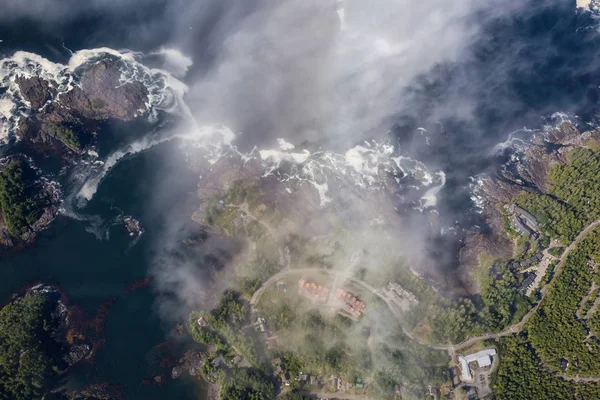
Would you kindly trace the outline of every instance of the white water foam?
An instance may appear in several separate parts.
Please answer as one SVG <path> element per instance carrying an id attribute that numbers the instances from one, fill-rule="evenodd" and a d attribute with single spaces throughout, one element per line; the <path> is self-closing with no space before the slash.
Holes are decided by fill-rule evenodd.
<path id="1" fill-rule="evenodd" d="M 577 126 L 579 122 L 579 117 L 574 114 L 559 111 L 554 113 L 549 117 L 549 121 L 543 125 L 543 129 L 542 130 L 545 135 L 552 130 L 560 128 L 564 124 L 571 124 Z"/>
<path id="2" fill-rule="evenodd" d="M 111 58 L 121 70 L 120 85 L 135 81 L 144 83 L 150 95 L 144 109 L 140 110 L 140 114 L 147 111 L 151 120 L 156 117 L 156 110 L 162 110 L 183 116 L 188 122 L 185 127 L 188 131 L 170 136 L 159 136 L 154 134 L 136 141 L 113 152 L 103 161 L 97 160 L 98 154 L 91 148 L 87 153 L 92 159 L 82 160 L 74 178 L 83 182 L 73 197 L 81 203 L 91 200 L 96 192 L 100 183 L 117 162 L 127 155 L 138 153 L 158 144 L 177 137 L 186 140 L 193 140 L 206 134 L 206 130 L 196 128 L 191 111 L 183 99 L 188 89 L 186 85 L 177 79 L 167 70 L 148 68 L 142 64 L 143 54 L 125 50 L 118 50 L 107 48 L 81 50 L 73 53 L 66 64 L 55 63 L 36 54 L 22 51 L 16 52 L 11 57 L 0 59 L 0 86 L 7 89 L 0 99 L 0 141 L 7 141 L 17 127 L 20 114 L 26 114 L 31 107 L 22 97 L 16 81 L 17 77 L 26 77 L 38 76 L 48 81 L 57 91 L 57 96 L 49 101 L 56 101 L 60 95 L 71 90 L 77 85 L 81 69 L 106 58 Z M 176 74 L 184 74 L 191 64 L 191 60 L 176 50 L 164 48 L 155 53 L 165 57 L 165 66 Z M 221 134 L 225 133 L 224 142 L 230 143 L 236 135 L 221 129 Z"/>
<path id="3" fill-rule="evenodd" d="M 471 193 L 470 198 L 474 206 L 477 213 L 483 214 L 486 204 L 484 194 L 484 183 L 485 175 L 482 174 L 469 178 L 471 182 L 469 185 Z"/>
<path id="4" fill-rule="evenodd" d="M 423 210 L 429 208 L 437 206 L 437 196 L 440 191 L 444 186 L 446 182 L 446 177 L 444 171 L 439 171 L 435 173 L 436 178 L 435 180 L 437 183 L 426 191 L 426 192 L 421 198 L 422 202 L 421 207 Z"/>
<path id="5" fill-rule="evenodd" d="M 94 197 L 100 184 L 113 167 L 124 157 L 142 152 L 156 145 L 175 139 L 181 140 L 182 146 L 203 147 L 209 162 L 214 164 L 222 157 L 233 152 L 244 159 L 259 158 L 267 176 L 273 174 L 283 181 L 297 180 L 313 185 L 318 193 L 322 207 L 333 201 L 328 194 L 330 187 L 329 178 L 342 179 L 360 189 L 380 190 L 384 187 L 383 174 L 392 174 L 399 185 L 402 177 L 409 176 L 419 179 L 424 187 L 430 186 L 422 197 L 422 208 L 435 207 L 438 193 L 445 181 L 445 175 L 440 171 L 432 175 L 422 163 L 404 156 L 394 156 L 397 150 L 388 143 L 370 141 L 350 149 L 343 154 L 320 150 L 313 153 L 306 149 L 296 150 L 294 145 L 283 139 L 277 139 L 277 148 L 241 154 L 232 143 L 237 135 L 224 125 L 198 125 L 184 99 L 188 87 L 174 76 L 184 76 L 191 64 L 191 60 L 176 50 L 163 49 L 150 54 L 164 56 L 164 69 L 152 69 L 140 64 L 144 56 L 139 53 L 102 48 L 75 52 L 66 65 L 57 64 L 32 53 L 19 52 L 8 59 L 0 60 L 1 71 L 0 81 L 17 100 L 21 100 L 20 107 L 27 108 L 18 95 L 15 78 L 22 75 L 35 75 L 42 76 L 53 84 L 60 94 L 72 89 L 77 83 L 79 70 L 84 66 L 107 57 L 115 57 L 122 72 L 121 84 L 134 81 L 144 82 L 150 93 L 146 110 L 161 110 L 182 116 L 185 122 L 176 131 L 158 133 L 154 132 L 113 152 L 102 161 L 97 159 L 97 153 L 91 148 L 86 154 L 91 158 L 83 161 L 77 177 L 80 182 L 74 196 L 81 206 Z M 278 171 L 284 162 L 295 165 L 292 173 L 282 173 Z M 12 116 L 15 112 L 15 103 L 10 100 L 3 108 Z M 379 51 L 387 51 L 383 45 Z M 92 225 L 99 225 L 98 220 Z"/>
<path id="6" fill-rule="evenodd" d="M 598 0 L 576 0 L 576 6 L 579 10 L 580 9 L 596 14 L 600 12 L 600 1 Z"/>
<path id="7" fill-rule="evenodd" d="M 362 145 L 358 145 L 341 154 L 330 151 L 318 151 L 312 154 L 308 150 L 292 152 L 290 146 L 288 151 L 279 149 L 261 150 L 259 152 L 266 176 L 274 174 L 283 182 L 297 181 L 306 182 L 314 186 L 319 195 L 321 206 L 329 204 L 332 200 L 328 193 L 330 184 L 329 179 L 341 179 L 346 183 L 359 189 L 374 190 L 383 190 L 386 186 L 386 181 L 390 175 L 395 177 L 396 184 L 400 185 L 403 178 L 408 177 L 418 179 L 424 187 L 436 184 L 427 190 L 422 199 L 421 212 L 426 208 L 436 207 L 437 201 L 437 195 L 445 183 L 445 175 L 441 170 L 432 175 L 422 163 L 404 156 L 393 157 L 397 152 L 393 145 L 386 142 L 367 141 Z M 284 162 L 295 164 L 297 168 L 288 173 L 281 173 L 279 169 Z"/>
<path id="8" fill-rule="evenodd" d="M 96 193 L 100 184 L 113 167 L 122 159 L 127 156 L 134 155 L 147 150 L 155 146 L 172 140 L 179 139 L 186 145 L 200 146 L 209 143 L 219 147 L 230 146 L 236 135 L 228 128 L 222 125 L 210 125 L 199 127 L 195 127 L 190 124 L 173 132 L 165 134 L 153 133 L 131 143 L 115 151 L 108 156 L 105 161 L 100 164 L 101 168 L 97 169 L 88 175 L 81 186 L 76 195 L 79 202 L 79 206 L 83 206 L 86 202 L 91 200 Z"/>
<path id="9" fill-rule="evenodd" d="M 515 148 L 516 145 L 526 145 L 531 139 L 533 133 L 539 132 L 539 130 L 524 127 L 521 129 L 515 130 L 509 134 L 506 140 L 502 142 L 495 145 L 489 153 L 489 155 L 496 155 L 501 153 L 505 150 L 509 148 Z"/>
<path id="10" fill-rule="evenodd" d="M 150 55 L 158 55 L 164 58 L 163 68 L 174 76 L 178 78 L 183 78 L 189 69 L 193 64 L 193 62 L 191 58 L 183 54 L 180 50 L 172 48 L 162 48 L 155 52 L 150 53 Z"/>
<path id="11" fill-rule="evenodd" d="M 10 132 L 12 125 L 16 122 L 10 122 L 15 120 L 16 118 L 13 114 L 13 110 L 15 109 L 15 105 L 10 99 L 6 98 L 0 98 L 0 143 L 4 144 L 8 141 Z"/>
<path id="12" fill-rule="evenodd" d="M 309 150 L 304 150 L 299 153 L 295 153 L 277 150 L 260 150 L 259 153 L 262 159 L 273 166 L 278 167 L 284 161 L 300 164 L 306 162 L 309 158 L 311 154 Z"/>
<path id="13" fill-rule="evenodd" d="M 148 100 L 144 109 L 139 110 L 140 115 L 147 112 L 151 120 L 156 118 L 156 109 L 180 114 L 186 118 L 193 119 L 191 112 L 183 100 L 188 88 L 185 84 L 173 76 L 168 70 L 148 68 L 142 64 L 143 54 L 127 50 L 117 50 L 105 47 L 93 49 L 85 49 L 73 53 L 66 65 L 55 63 L 41 56 L 34 53 L 19 51 L 7 58 L 0 59 L 0 86 L 8 89 L 2 98 L 12 101 L 16 106 L 12 113 L 21 112 L 26 114 L 31 107 L 20 94 L 20 90 L 16 82 L 16 77 L 26 77 L 38 76 L 49 82 L 57 91 L 56 97 L 49 101 L 55 101 L 62 95 L 77 86 L 81 68 L 107 58 L 114 59 L 121 72 L 120 85 L 135 81 L 143 83 L 149 91 Z M 186 57 L 177 50 L 165 48 L 156 53 L 164 56 L 166 66 L 177 74 L 184 73 L 191 64 L 191 59 Z M 2 120 L 2 132 L 14 132 L 16 127 L 15 120 Z"/>

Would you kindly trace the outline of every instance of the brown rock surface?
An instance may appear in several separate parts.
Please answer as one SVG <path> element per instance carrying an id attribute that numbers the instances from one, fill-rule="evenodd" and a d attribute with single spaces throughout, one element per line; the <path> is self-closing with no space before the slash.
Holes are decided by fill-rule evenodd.
<path id="1" fill-rule="evenodd" d="M 121 72 L 116 64 L 108 60 L 102 60 L 88 68 L 84 73 L 79 83 L 68 92 L 59 94 L 51 83 L 39 77 L 23 78 L 17 79 L 23 98 L 31 104 L 31 115 L 21 121 L 18 130 L 19 137 L 32 144 L 35 150 L 40 153 L 54 152 L 64 154 L 67 149 L 51 132 L 50 126 L 65 126 L 81 135 L 88 136 L 94 131 L 98 121 L 111 119 L 126 120 L 132 120 L 141 115 L 146 109 L 146 104 L 148 100 L 148 91 L 142 82 L 136 82 L 120 83 Z"/>
<path id="2" fill-rule="evenodd" d="M 144 109 L 148 98 L 148 92 L 145 86 L 140 82 L 121 84 L 120 80 L 121 72 L 114 63 L 104 60 L 96 64 L 85 72 L 81 80 L 80 85 L 61 97 L 60 103 L 71 109 L 77 114 L 85 118 L 95 120 L 113 119 L 130 120 L 138 116 L 139 110 Z"/>
<path id="3" fill-rule="evenodd" d="M 56 91 L 49 82 L 39 77 L 29 77 L 31 78 L 18 77 L 16 81 L 20 89 L 22 97 L 31 104 L 32 109 L 37 110 L 41 108 L 48 101 L 54 98 Z"/>
<path id="4" fill-rule="evenodd" d="M 509 259 L 513 253 L 513 242 L 507 236 L 499 207 L 511 203 L 516 196 L 525 192 L 538 192 L 545 193 L 548 189 L 548 174 L 553 164 L 567 163 L 567 155 L 572 148 L 583 147 L 600 144 L 600 130 L 581 132 L 573 125 L 569 123 L 564 123 L 548 132 L 545 141 L 538 137 L 526 151 L 519 161 L 514 162 L 509 168 L 501 168 L 493 174 L 483 180 L 484 216 L 487 225 L 486 229 L 472 230 L 466 235 L 460 255 L 461 274 L 476 293 L 478 284 L 471 279 L 474 269 L 478 266 L 478 256 L 485 253 L 497 259 Z"/>

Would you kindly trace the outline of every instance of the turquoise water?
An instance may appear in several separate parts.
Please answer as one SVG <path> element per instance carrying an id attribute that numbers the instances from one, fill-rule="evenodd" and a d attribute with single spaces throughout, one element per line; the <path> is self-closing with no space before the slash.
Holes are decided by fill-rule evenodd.
<path id="1" fill-rule="evenodd" d="M 156 375 L 170 376 L 170 368 L 159 365 L 166 354 L 159 353 L 156 347 L 167 340 L 173 325 L 162 320 L 156 311 L 156 296 L 153 284 L 132 293 L 126 293 L 130 283 L 146 278 L 155 253 L 154 246 L 161 237 L 161 226 L 172 214 L 173 209 L 180 211 L 183 204 L 193 205 L 195 183 L 184 167 L 176 161 L 168 161 L 163 155 L 177 150 L 175 143 L 160 146 L 143 153 L 127 157 L 116 166 L 101 185 L 93 200 L 79 212 L 83 215 L 101 217 L 104 224 L 95 231 L 105 233 L 108 228 L 109 238 L 98 239 L 90 230 L 92 223 L 61 216 L 50 230 L 44 231 L 36 244 L 22 252 L 0 259 L 0 302 L 8 301 L 12 293 L 35 282 L 57 285 L 68 296 L 70 304 L 80 307 L 88 318 L 93 318 L 101 304 L 113 297 L 117 300 L 109 310 L 102 337 L 106 339 L 91 363 L 82 362 L 71 370 L 68 385 L 75 388 L 102 382 L 117 386 L 126 399 L 202 399 L 202 389 L 198 382 L 185 376 L 175 381 L 169 380 L 160 386 L 144 384 L 143 380 L 151 380 Z M 134 215 L 147 231 L 135 245 L 121 225 L 109 226 L 121 213 Z M 168 196 L 161 197 L 161 201 L 154 201 L 160 180 L 174 175 L 178 181 L 180 190 L 171 190 Z M 171 342 L 170 357 L 179 357 L 190 344 L 186 334 Z"/>

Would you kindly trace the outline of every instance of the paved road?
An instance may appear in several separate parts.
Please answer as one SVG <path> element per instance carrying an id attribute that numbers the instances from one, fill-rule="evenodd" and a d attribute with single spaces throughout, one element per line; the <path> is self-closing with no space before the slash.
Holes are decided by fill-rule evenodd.
<path id="1" fill-rule="evenodd" d="M 600 225 L 600 219 L 589 224 L 565 250 L 561 256 L 554 272 L 554 276 L 548 284 L 541 289 L 542 298 L 519 322 L 507 327 L 503 332 L 485 334 L 469 338 L 462 342 L 457 344 L 432 344 L 424 341 L 416 337 L 403 326 L 400 313 L 396 306 L 385 296 L 366 282 L 350 275 L 344 272 L 314 268 L 307 268 L 286 270 L 274 275 L 261 285 L 253 295 L 250 303 L 253 307 L 257 304 L 265 290 L 270 286 L 285 277 L 294 274 L 319 273 L 324 273 L 338 277 L 342 277 L 379 297 L 390 309 L 399 321 L 399 325 L 406 336 L 422 345 L 433 349 L 449 351 L 451 354 L 459 350 L 470 347 L 478 342 L 485 340 L 496 339 L 514 334 L 520 332 L 542 303 L 552 283 L 556 280 L 560 273 L 570 252 L 591 232 Z M 557 375 L 568 380 L 573 380 L 578 379 L 583 382 L 587 379 L 590 381 L 600 381 L 600 378 L 582 378 L 561 376 Z"/>

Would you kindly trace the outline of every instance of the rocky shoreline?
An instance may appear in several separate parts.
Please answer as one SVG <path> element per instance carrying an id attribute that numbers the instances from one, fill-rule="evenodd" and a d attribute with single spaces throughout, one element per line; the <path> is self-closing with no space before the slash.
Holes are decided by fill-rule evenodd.
<path id="1" fill-rule="evenodd" d="M 62 345 L 63 357 L 63 361 L 70 367 L 92 356 L 92 344 L 83 339 L 81 334 L 73 334 L 73 316 L 65 296 L 58 288 L 40 283 L 26 290 L 23 295 L 17 295 L 13 296 L 13 301 L 25 296 L 38 293 L 42 293 L 50 298 L 54 302 L 55 307 L 51 314 L 56 324 L 52 334 L 55 340 Z"/>
<path id="2" fill-rule="evenodd" d="M 144 115 L 148 111 L 149 93 L 144 83 L 137 81 L 123 82 L 122 72 L 117 62 L 111 58 L 101 57 L 97 61 L 79 66 L 68 89 L 59 86 L 59 82 L 48 79 L 42 74 L 38 76 L 24 73 L 0 82 L 0 87 L 11 87 L 3 96 L 12 96 L 12 102 L 18 105 L 15 133 L 18 144 L 4 149 L 6 156 L 0 160 L 0 172 L 13 162 L 24 163 L 38 175 L 33 183 L 34 197 L 44 204 L 44 211 L 38 220 L 30 225 L 25 233 L 20 234 L 10 233 L 4 221 L 0 221 L 0 254 L 22 249 L 34 243 L 39 233 L 50 226 L 60 211 L 61 193 L 59 184 L 46 178 L 45 173 L 35 165 L 33 161 L 57 160 L 67 169 L 81 159 L 88 150 L 94 150 L 101 121 L 111 120 L 131 121 Z M 139 235 L 144 231 L 136 220 L 125 221 L 126 228 L 130 234 Z"/>
<path id="3" fill-rule="evenodd" d="M 103 326 L 103 320 L 106 316 L 107 306 L 101 306 L 98 314 L 93 318 L 86 317 L 78 307 L 70 305 L 67 295 L 55 286 L 40 283 L 24 289 L 13 295 L 9 303 L 16 302 L 28 296 L 41 294 L 49 300 L 53 307 L 48 311 L 51 323 L 50 334 L 51 340 L 59 346 L 60 376 L 65 376 L 70 368 L 85 362 L 91 362 L 98 348 L 105 340 L 100 337 Z M 103 383 L 97 383 L 80 390 L 74 391 L 59 387 L 53 389 L 52 393 L 60 393 L 71 399 L 119 400 L 123 398 L 118 387 Z"/>
<path id="4" fill-rule="evenodd" d="M 92 144 L 99 122 L 110 119 L 128 121 L 137 118 L 146 112 L 149 92 L 142 82 L 121 83 L 121 71 L 115 63 L 107 59 L 103 59 L 92 65 L 82 72 L 82 77 L 70 91 L 60 93 L 52 82 L 37 76 L 29 77 L 18 77 L 16 81 L 22 102 L 29 106 L 27 117 L 20 120 L 16 133 L 18 137 L 28 143 L 33 151 L 44 155 L 49 149 L 63 156 L 81 154 L 84 148 Z"/>
<path id="5" fill-rule="evenodd" d="M 29 191 L 29 197 L 37 203 L 42 205 L 43 211 L 38 219 L 30 225 L 24 233 L 17 235 L 10 232 L 4 218 L 0 222 L 0 254 L 9 252 L 11 250 L 24 248 L 34 243 L 39 233 L 50 226 L 58 214 L 61 201 L 61 196 L 60 185 L 43 177 L 31 159 L 23 154 L 17 154 L 0 159 L 0 171 L 15 163 L 21 165 L 28 170 L 31 175 L 35 175 L 32 182 L 27 182 Z"/>
<path id="6" fill-rule="evenodd" d="M 586 147 L 595 147 L 600 145 L 600 128 L 582 132 L 572 122 L 563 122 L 541 135 L 535 136 L 522 152 L 492 173 L 482 178 L 478 190 L 482 207 L 482 215 L 486 223 L 486 227 L 467 232 L 460 253 L 460 270 L 463 280 L 470 283 L 470 289 L 474 294 L 479 290 L 474 274 L 479 265 L 479 255 L 485 254 L 494 259 L 509 260 L 513 254 L 515 243 L 507 234 L 503 214 L 503 206 L 512 203 L 517 196 L 526 193 L 548 193 L 548 173 L 553 165 L 568 163 L 568 154 L 572 149 Z"/>

